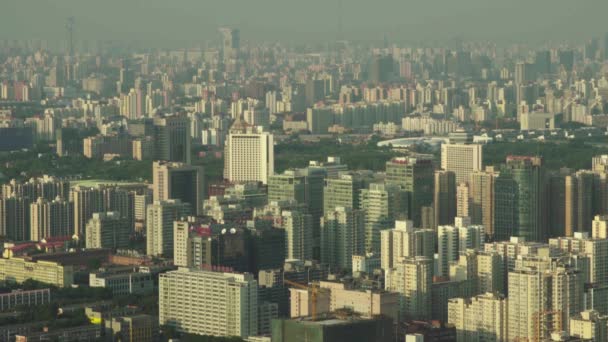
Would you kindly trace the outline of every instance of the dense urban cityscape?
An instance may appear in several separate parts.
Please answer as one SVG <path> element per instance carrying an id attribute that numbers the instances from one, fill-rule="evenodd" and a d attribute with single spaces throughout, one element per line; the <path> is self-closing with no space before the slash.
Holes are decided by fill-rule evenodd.
<path id="1" fill-rule="evenodd" d="M 608 34 L 590 34 L 586 40 L 533 44 L 459 40 L 443 46 L 401 44 L 386 36 L 374 42 L 330 38 L 324 43 L 252 42 L 247 31 L 230 26 L 215 29 L 216 39 L 177 48 L 147 47 L 116 41 L 78 39 L 79 18 L 65 18 L 65 37 L 60 41 L 0 39 L 0 341 L 72 341 L 425 342 L 608 341 Z"/>

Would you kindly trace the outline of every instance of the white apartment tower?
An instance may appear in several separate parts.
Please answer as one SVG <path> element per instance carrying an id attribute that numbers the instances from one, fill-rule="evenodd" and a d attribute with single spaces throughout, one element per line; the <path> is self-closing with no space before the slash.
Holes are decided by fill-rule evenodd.
<path id="1" fill-rule="evenodd" d="M 413 221 L 395 221 L 395 229 L 385 230 L 381 231 L 381 265 L 382 269 L 387 270 L 394 267 L 395 264 L 404 257 L 424 256 L 432 259 L 434 254 L 435 244 L 435 232 L 431 229 L 417 229 L 413 227 Z"/>
<path id="2" fill-rule="evenodd" d="M 450 299 L 448 302 L 448 323 L 453 324 L 457 332 L 457 341 L 484 341 L 507 342 L 507 299 L 492 293 L 485 293 L 469 299 L 459 298 Z"/>
<path id="3" fill-rule="evenodd" d="M 181 201 L 177 200 L 157 201 L 147 207 L 147 221 L 146 219 L 147 229 L 146 240 L 147 246 L 147 255 L 155 256 L 166 255 L 173 255 L 174 249 L 174 222 L 182 218 L 187 216 L 190 211 L 190 205 Z"/>

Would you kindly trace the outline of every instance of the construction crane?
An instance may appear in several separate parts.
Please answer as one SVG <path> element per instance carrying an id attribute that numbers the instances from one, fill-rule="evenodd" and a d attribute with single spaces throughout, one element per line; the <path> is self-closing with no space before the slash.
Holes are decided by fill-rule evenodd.
<path id="1" fill-rule="evenodd" d="M 562 319 L 563 319 L 561 310 L 545 310 L 540 312 L 536 312 L 531 316 L 534 322 L 535 328 L 535 335 L 533 339 L 534 342 L 541 342 L 545 334 L 549 334 L 553 331 L 562 331 Z"/>
<path id="2" fill-rule="evenodd" d="M 282 281 L 286 284 L 299 289 L 308 290 L 311 294 L 312 305 L 311 306 L 311 316 L 313 321 L 316 321 L 317 317 L 317 301 L 319 292 L 325 292 L 329 290 L 320 288 L 318 283 L 311 283 L 310 286 L 299 283 L 285 279 Z"/>

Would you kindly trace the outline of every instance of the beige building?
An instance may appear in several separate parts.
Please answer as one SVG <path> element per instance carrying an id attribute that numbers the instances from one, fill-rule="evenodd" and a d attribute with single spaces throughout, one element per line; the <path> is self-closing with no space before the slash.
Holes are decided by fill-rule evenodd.
<path id="1" fill-rule="evenodd" d="M 490 236 L 494 236 L 494 213 L 495 209 L 494 200 L 495 180 L 499 173 L 494 171 L 493 167 L 486 167 L 485 171 L 476 171 L 471 173 L 469 186 L 470 204 L 469 210 L 471 219 L 473 224 L 480 224 L 484 226 L 486 234 Z"/>
<path id="2" fill-rule="evenodd" d="M 505 279 L 504 281 L 505 274 L 504 265 L 501 256 L 495 252 L 477 252 L 477 288 L 480 293 L 492 293 L 505 294 Z"/>
<path id="3" fill-rule="evenodd" d="M 471 213 L 470 212 L 470 194 L 469 187 L 467 183 L 460 183 L 456 189 L 456 217 L 470 217 Z"/>
<path id="4" fill-rule="evenodd" d="M 85 233 L 87 223 L 94 213 L 105 211 L 104 205 L 103 194 L 101 190 L 97 188 L 82 186 L 79 185 L 71 189 L 70 197 L 74 205 L 74 230 L 73 234 L 76 234 L 82 237 Z"/>
<path id="5" fill-rule="evenodd" d="M 312 315 L 313 299 L 310 289 L 298 289 L 290 288 L 290 317 L 294 318 L 299 317 L 307 317 Z M 320 290 L 319 288 L 316 297 L 316 314 L 319 315 L 330 311 L 330 293 L 327 289 Z"/>
<path id="6" fill-rule="evenodd" d="M 286 244 L 285 258 L 288 259 L 311 260 L 313 255 L 313 222 L 312 215 L 296 210 L 284 210 L 281 214 L 281 228 L 285 230 Z"/>
<path id="7" fill-rule="evenodd" d="M 456 144 L 450 143 L 441 145 L 441 169 L 448 171 L 453 171 L 456 176 L 456 183 L 459 184 L 465 182 L 469 182 L 469 178 L 471 173 L 482 170 L 482 165 L 483 157 L 482 153 L 483 145 L 477 144 Z"/>
<path id="8" fill-rule="evenodd" d="M 146 253 L 151 256 L 168 255 L 173 255 L 174 237 L 174 229 L 173 222 L 187 216 L 190 211 L 190 207 L 188 203 L 183 203 L 179 200 L 168 200 L 166 201 L 157 201 L 147 207 L 147 221 L 146 219 L 147 231 L 146 238 L 147 248 Z"/>
<path id="9" fill-rule="evenodd" d="M 590 341 L 604 341 L 608 340 L 608 316 L 602 316 L 596 311 L 590 310 L 586 310 L 575 316 L 570 318 L 570 336 L 579 338 Z"/>
<path id="10" fill-rule="evenodd" d="M 593 238 L 602 239 L 608 239 L 608 215 L 596 215 L 593 220 L 592 223 L 592 236 Z"/>
<path id="11" fill-rule="evenodd" d="M 393 268 L 386 271 L 385 286 L 385 290 L 399 293 L 400 320 L 408 319 L 417 320 L 425 320 L 430 318 L 431 314 L 431 289 L 433 273 L 433 260 L 426 257 L 407 257 L 395 264 Z"/>
<path id="12" fill-rule="evenodd" d="M 568 331 L 570 317 L 576 315 L 584 309 L 583 286 L 583 280 L 581 274 L 577 271 L 569 268 L 551 266 L 548 258 L 546 267 L 554 267 L 549 270 L 543 270 L 537 267 L 521 267 L 509 273 L 508 278 L 508 288 L 509 292 L 508 305 L 508 335 L 510 341 L 523 340 L 543 340 L 548 338 L 552 332 Z"/>
<path id="13" fill-rule="evenodd" d="M 563 114 L 559 113 L 547 113 L 529 112 L 525 112 L 520 114 L 520 130 L 524 131 L 529 130 L 553 130 L 559 127 L 561 123 L 563 118 Z"/>
<path id="14" fill-rule="evenodd" d="M 154 141 L 151 139 L 146 137 L 146 138 L 137 139 L 132 141 L 132 154 L 134 160 L 148 160 L 153 158 L 154 154 Z"/>
<path id="15" fill-rule="evenodd" d="M 508 312 L 507 303 L 507 299 L 492 293 L 486 293 L 468 299 L 460 298 L 456 298 L 448 300 L 448 323 L 453 324 L 457 332 L 457 341 L 485 341 L 508 342 L 507 327 Z"/>
<path id="16" fill-rule="evenodd" d="M 153 164 L 153 201 L 164 201 L 172 199 L 177 199 L 189 204 L 194 214 L 201 214 L 203 201 L 205 197 L 204 182 L 204 171 L 202 166 L 193 166 L 178 162 L 155 161 Z"/>
<path id="17" fill-rule="evenodd" d="M 114 317 L 108 322 L 106 322 L 106 329 L 110 328 L 114 336 L 120 336 L 120 341 L 127 342 L 152 342 L 156 340 L 157 334 L 157 322 L 155 322 L 155 317 L 147 314 L 139 314 L 139 315 L 119 317 Z"/>
<path id="18" fill-rule="evenodd" d="M 590 238 L 587 233 L 575 233 L 573 237 L 565 237 L 552 239 L 548 240 L 550 245 L 568 253 L 579 253 L 587 256 L 590 260 L 590 277 L 589 282 L 599 285 L 608 285 L 608 240 L 606 239 Z"/>
<path id="19" fill-rule="evenodd" d="M 72 266 L 64 266 L 58 263 L 49 261 L 40 261 L 34 262 L 21 258 L 0 258 L 0 281 L 14 282 L 21 283 L 26 280 L 30 279 L 60 287 L 67 287 L 73 285 L 73 270 Z"/>
<path id="20" fill-rule="evenodd" d="M 565 176 L 564 182 L 565 184 L 565 196 L 564 217 L 565 225 L 564 227 L 566 236 L 573 236 L 574 232 L 587 232 L 591 230 L 593 213 L 594 174 L 590 171 L 582 170 L 574 174 Z"/>
<path id="21" fill-rule="evenodd" d="M 395 228 L 381 231 L 381 265 L 382 269 L 387 270 L 391 268 L 403 258 L 407 257 L 424 256 L 432 259 L 434 254 L 435 246 L 435 232 L 431 229 L 417 229 L 413 227 L 412 221 L 395 221 Z"/>
<path id="22" fill-rule="evenodd" d="M 378 315 L 384 315 L 395 320 L 398 320 L 399 300 L 399 293 L 380 291 L 347 289 L 346 284 L 326 281 L 322 281 L 318 284 L 316 309 L 318 314 L 329 312 L 333 312 L 339 309 L 347 308 L 365 317 L 372 317 Z M 306 317 L 312 315 L 312 301 L 311 290 L 299 289 L 290 289 L 290 299 L 291 317 Z"/>
<path id="23" fill-rule="evenodd" d="M 92 217 L 86 225 L 85 244 L 87 248 L 108 248 L 112 249 L 127 248 L 129 245 L 129 240 L 132 228 L 128 219 L 121 217 L 120 212 L 106 212 L 104 213 L 94 213 Z"/>
<path id="24" fill-rule="evenodd" d="M 63 237 L 72 235 L 73 221 L 73 204 L 58 197 L 54 200 L 50 201 L 40 198 L 30 204 L 30 239 L 34 241 L 39 241 L 46 238 L 53 237 Z"/>
<path id="25" fill-rule="evenodd" d="M 181 268 L 160 275 L 159 284 L 159 324 L 175 327 L 177 331 L 194 334 L 220 336 L 238 336 L 243 338 L 258 335 L 258 289 L 257 282 L 251 274 L 225 273 Z"/>

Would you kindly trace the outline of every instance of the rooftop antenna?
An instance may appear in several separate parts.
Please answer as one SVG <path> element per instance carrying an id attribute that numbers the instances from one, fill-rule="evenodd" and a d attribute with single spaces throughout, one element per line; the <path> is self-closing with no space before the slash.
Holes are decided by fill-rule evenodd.
<path id="1" fill-rule="evenodd" d="M 68 48 L 69 56 L 72 57 L 74 56 L 73 37 L 74 28 L 75 24 L 75 18 L 72 16 L 67 18 L 66 23 L 66 28 L 68 44 Z"/>
<path id="2" fill-rule="evenodd" d="M 343 11 L 342 0 L 338 0 L 338 38 L 339 40 L 343 40 Z"/>

